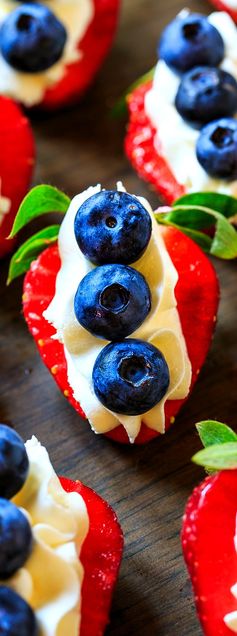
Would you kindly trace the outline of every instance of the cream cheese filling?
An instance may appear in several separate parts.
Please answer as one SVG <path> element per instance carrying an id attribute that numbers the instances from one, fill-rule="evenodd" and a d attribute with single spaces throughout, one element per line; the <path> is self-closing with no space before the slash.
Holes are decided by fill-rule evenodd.
<path id="1" fill-rule="evenodd" d="M 155 148 L 166 160 L 178 183 L 184 186 L 187 192 L 202 191 L 214 191 L 237 196 L 237 179 L 231 182 L 212 178 L 206 173 L 197 160 L 195 148 L 198 137 L 200 133 L 185 122 L 179 114 L 175 106 L 175 98 L 179 87 L 180 79 L 166 64 L 163 60 L 159 60 L 157 64 L 152 89 L 146 94 L 145 103 L 145 111 L 157 132 L 155 139 Z M 237 79 L 237 30 L 233 21 L 226 12 L 215 12 L 208 16 L 209 22 L 216 27 L 223 39 L 225 47 L 225 56 L 220 67 L 229 72 Z M 185 10 L 179 15 L 189 12 Z"/>
<path id="2" fill-rule="evenodd" d="M 224 616 L 224 621 L 228 628 L 234 632 L 235 633 L 237 633 L 237 609 L 234 611 L 229 613 Z M 237 583 L 232 586 L 231 591 L 236 600 L 237 598 Z M 236 518 L 236 530 L 234 539 L 234 543 L 236 552 L 237 552 L 237 515 Z"/>
<path id="3" fill-rule="evenodd" d="M 170 383 L 166 394 L 159 404 L 143 415 L 133 416 L 122 415 L 108 410 L 99 401 L 94 393 L 92 381 L 92 372 L 95 360 L 107 341 L 97 338 L 89 333 L 77 322 L 73 306 L 75 294 L 81 279 L 95 267 L 87 260 L 78 247 L 74 233 L 74 221 L 76 213 L 83 201 L 101 190 L 101 185 L 89 188 L 74 198 L 71 203 L 60 229 L 58 245 L 61 261 L 61 268 L 57 276 L 55 296 L 44 314 L 47 321 L 53 325 L 56 330 L 55 337 L 63 344 L 67 364 L 68 380 L 76 400 L 79 401 L 95 433 L 105 433 L 115 428 L 121 423 L 124 427 L 131 442 L 137 437 L 143 421 L 149 428 L 161 433 L 165 433 L 165 422 L 164 407 L 167 399 L 181 399 L 187 396 L 191 379 L 191 367 L 176 305 L 175 288 L 178 278 L 177 272 L 166 250 L 159 227 L 156 222 L 149 203 L 144 199 L 138 197 L 151 216 L 152 222 L 152 235 L 145 253 L 132 266 L 144 275 L 151 291 L 152 299 L 151 312 L 143 323 L 131 336 L 150 342 L 161 350 L 166 359 L 170 374 Z M 120 182 L 117 187 L 119 191 L 125 190 Z"/>
<path id="4" fill-rule="evenodd" d="M 46 90 L 53 87 L 56 84 L 64 77 L 67 65 L 77 62 L 82 56 L 79 45 L 86 31 L 94 16 L 94 4 L 93 0 L 46 0 L 41 3 L 48 7 L 62 23 L 65 27 L 67 32 L 67 39 L 63 54 L 59 61 L 44 72 L 34 73 L 23 73 L 15 70 L 6 62 L 0 52 L 0 94 L 6 95 L 20 101 L 27 106 L 30 107 L 37 104 L 43 100 Z M 11 0 L 0 0 L 0 24 L 10 12 L 19 6 L 19 2 Z"/>
<path id="5" fill-rule="evenodd" d="M 76 636 L 80 633 L 81 607 L 81 588 L 84 574 L 83 567 L 79 559 L 80 551 L 84 540 L 88 532 L 89 524 L 86 506 L 80 494 L 75 492 L 67 493 L 63 490 L 58 478 L 54 471 L 45 448 L 43 448 L 34 436 L 26 445 L 30 466 L 28 477 L 22 489 L 12 500 L 26 514 L 31 526 L 34 540 L 32 553 L 24 565 L 14 576 L 3 583 L 13 589 L 29 603 L 35 612 L 39 627 L 40 636 Z"/>

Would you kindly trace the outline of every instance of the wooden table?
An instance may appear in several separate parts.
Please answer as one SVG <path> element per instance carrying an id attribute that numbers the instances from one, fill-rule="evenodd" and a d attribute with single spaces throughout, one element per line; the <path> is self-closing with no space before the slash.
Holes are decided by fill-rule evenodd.
<path id="1" fill-rule="evenodd" d="M 222 297 L 215 339 L 206 363 L 191 397 L 176 420 L 175 426 L 163 437 L 143 447 L 122 447 L 92 433 L 89 426 L 78 417 L 61 394 L 41 361 L 21 315 L 21 298 L 22 280 L 5 290 L 7 263 L 1 266 L 0 308 L 0 373 L 0 421 L 11 423 L 26 438 L 35 433 L 48 448 L 57 472 L 82 481 L 98 491 L 115 508 L 124 531 L 125 539 L 124 558 L 114 599 L 108 636 L 189 636 L 202 634 L 195 613 L 191 589 L 181 552 L 179 536 L 184 505 L 193 488 L 204 476 L 204 472 L 190 463 L 190 456 L 201 447 L 194 426 L 195 422 L 210 417 L 236 425 L 237 400 L 236 391 L 236 355 L 237 335 L 236 262 L 215 262 L 220 278 Z M 124 121 L 113 121 L 109 115 L 109 108 L 132 81 L 151 67 L 156 61 L 156 45 L 160 31 L 183 5 L 180 0 L 125 0 L 115 46 L 96 82 L 81 104 L 73 111 L 37 117 L 33 122 L 38 148 L 38 164 L 36 180 L 55 184 L 72 196 L 91 184 L 101 182 L 103 186 L 113 188 L 117 179 L 123 179 L 128 191 L 147 196 L 153 204 L 157 204 L 157 197 L 134 174 L 123 154 Z M 208 12 L 208 2 L 189 0 L 190 9 Z"/>

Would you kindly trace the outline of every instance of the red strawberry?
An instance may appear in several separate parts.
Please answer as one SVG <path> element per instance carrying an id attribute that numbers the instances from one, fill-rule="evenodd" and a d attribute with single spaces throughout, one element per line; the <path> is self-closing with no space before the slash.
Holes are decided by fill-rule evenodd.
<path id="1" fill-rule="evenodd" d="M 183 523 L 182 540 L 184 555 L 192 581 L 197 609 L 205 636 L 233 636 L 233 631 L 226 626 L 223 619 L 226 614 L 237 610 L 237 601 L 231 592 L 231 588 L 237 581 L 237 555 L 234 544 L 234 539 L 236 527 L 237 499 L 237 470 L 225 470 L 205 479 L 200 486 L 195 489 L 187 505 Z"/>
<path id="2" fill-rule="evenodd" d="M 128 157 L 139 176 L 150 183 L 166 202 L 170 204 L 180 197 L 185 193 L 185 188 L 177 182 L 168 165 L 163 157 L 157 153 L 154 144 L 156 132 L 152 124 L 145 111 L 144 102 L 146 93 L 151 89 L 152 84 L 149 80 L 149 82 L 142 84 L 131 93 L 128 98 L 129 118 L 129 123 L 127 133 L 125 140 L 125 150 Z"/>
<path id="3" fill-rule="evenodd" d="M 115 514 L 108 504 L 92 490 L 79 482 L 75 482 L 65 478 L 60 478 L 61 484 L 66 492 L 79 492 L 86 504 L 90 522 L 88 534 L 83 544 L 80 556 L 81 561 L 84 567 L 84 577 L 82 589 L 82 618 L 80 630 L 80 636 L 102 636 L 109 620 L 109 614 L 113 590 L 115 585 L 122 556 L 123 546 L 123 535 Z"/>
<path id="4" fill-rule="evenodd" d="M 237 10 L 226 5 L 224 1 L 223 3 L 222 0 L 210 0 L 210 1 L 216 9 L 227 12 L 236 23 L 237 21 Z"/>
<path id="5" fill-rule="evenodd" d="M 169 227 L 161 229 L 167 249 L 178 272 L 179 278 L 176 288 L 176 295 L 179 313 L 192 367 L 192 387 L 196 380 L 200 369 L 204 362 L 210 345 L 216 319 L 219 289 L 215 271 L 210 262 L 199 247 L 190 239 L 178 230 Z M 57 246 L 45 250 L 27 273 L 24 282 L 23 307 L 25 318 L 38 347 L 42 359 L 53 375 L 60 388 L 78 413 L 84 415 L 78 402 L 74 399 L 71 388 L 67 379 L 67 367 L 62 344 L 51 338 L 56 330 L 41 316 L 54 296 L 56 276 L 60 267 L 60 260 Z M 166 429 L 172 423 L 184 400 L 167 401 L 165 409 L 166 417 Z M 142 425 L 141 431 L 136 439 L 136 443 L 144 443 L 157 436 L 157 432 Z M 124 428 L 121 425 L 107 435 L 118 442 L 128 443 L 128 438 Z"/>
<path id="6" fill-rule="evenodd" d="M 14 218 L 21 202 L 27 191 L 31 181 L 34 163 L 35 152 L 33 134 L 27 119 L 18 106 L 11 100 L 4 97 L 0 97 L 0 144 L 1 148 L 0 157 L 0 196 L 10 200 L 10 209 L 1 220 L 1 198 L 0 201 L 0 258 L 12 249 L 13 241 L 5 240 L 10 232 Z"/>
<path id="7" fill-rule="evenodd" d="M 94 0 L 94 16 L 83 38 L 79 43 L 79 47 L 81 54 L 80 60 L 69 65 L 63 79 L 54 86 L 46 91 L 42 105 L 48 109 L 54 109 L 68 104 L 78 99 L 85 91 L 93 79 L 97 71 L 101 65 L 112 43 L 117 23 L 120 0 Z"/>

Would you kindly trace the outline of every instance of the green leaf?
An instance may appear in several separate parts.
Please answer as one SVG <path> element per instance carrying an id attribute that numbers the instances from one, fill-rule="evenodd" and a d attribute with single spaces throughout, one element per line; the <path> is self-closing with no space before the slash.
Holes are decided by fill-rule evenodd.
<path id="1" fill-rule="evenodd" d="M 31 237 L 22 245 L 19 248 L 13 256 L 10 262 L 7 284 L 10 284 L 13 280 L 26 272 L 29 268 L 32 261 L 47 247 L 54 243 L 57 239 L 60 227 L 60 225 L 54 225 L 48 227 L 41 230 L 32 237 Z"/>
<path id="2" fill-rule="evenodd" d="M 185 226 L 195 228 L 203 228 L 210 227 L 213 223 L 213 218 L 205 213 L 200 212 L 200 206 L 214 210 L 227 218 L 231 218 L 237 214 L 237 198 L 223 194 L 212 192 L 198 192 L 185 195 L 175 201 L 172 207 L 186 206 L 188 207 L 192 206 L 192 213 L 188 215 L 181 210 L 180 215 L 176 221 L 182 225 L 185 220 L 187 225 Z M 172 220 L 172 211 L 169 218 Z M 195 212 L 196 205 L 198 208 Z"/>
<path id="3" fill-rule="evenodd" d="M 237 435 L 231 428 L 224 424 L 217 421 L 208 420 L 198 423 L 196 426 L 201 440 L 204 446 L 207 447 L 212 445 L 223 444 L 229 442 L 237 442 Z"/>
<path id="4" fill-rule="evenodd" d="M 222 444 L 215 444 L 207 447 L 195 454 L 192 459 L 193 462 L 201 466 L 208 467 L 208 469 L 214 470 L 237 469 L 237 442 L 229 442 Z"/>
<path id="5" fill-rule="evenodd" d="M 130 94 L 137 88 L 142 84 L 153 80 L 154 75 L 155 71 L 155 67 L 154 67 L 142 76 L 132 84 L 129 87 L 126 91 L 121 97 L 112 109 L 111 112 L 112 117 L 117 118 L 121 117 L 125 115 L 127 110 L 127 99 Z"/>
<path id="6" fill-rule="evenodd" d="M 59 212 L 65 214 L 70 204 L 70 199 L 66 194 L 54 187 L 49 185 L 40 185 L 35 187 L 26 195 L 21 204 L 15 219 L 9 238 L 13 237 L 27 224 L 34 219 L 44 214 L 52 212 Z"/>
<path id="7" fill-rule="evenodd" d="M 205 252 L 209 253 L 211 249 L 212 241 L 210 237 L 203 233 L 197 230 L 192 229 L 187 227 L 184 227 L 173 222 L 164 220 L 161 219 L 159 214 L 155 214 L 156 220 L 160 223 L 164 225 L 171 226 L 181 231 L 186 235 L 197 243 Z"/>
<path id="8" fill-rule="evenodd" d="M 192 229 L 190 225 L 192 216 L 194 213 L 195 221 L 195 227 L 197 227 L 197 215 L 200 211 L 201 215 L 206 215 L 210 218 L 212 218 L 212 226 L 214 218 L 216 224 L 214 238 L 210 240 L 208 251 L 213 255 L 227 260 L 232 259 L 237 257 L 237 233 L 235 229 L 223 215 L 215 210 L 195 205 L 196 206 L 178 205 L 173 208 L 172 212 L 168 212 L 167 214 L 161 214 L 161 222 L 177 227 L 187 234 Z M 197 237 L 197 239 L 193 238 L 201 245 L 200 240 L 204 240 L 203 238 L 205 234 L 201 232 Z M 156 216 L 159 220 L 159 212 Z M 202 226 L 201 220 L 199 225 Z"/>

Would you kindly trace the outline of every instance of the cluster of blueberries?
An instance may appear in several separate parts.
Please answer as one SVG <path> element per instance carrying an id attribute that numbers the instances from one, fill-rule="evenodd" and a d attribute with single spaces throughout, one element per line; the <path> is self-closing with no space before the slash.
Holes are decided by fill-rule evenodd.
<path id="1" fill-rule="evenodd" d="M 196 146 L 196 153 L 198 161 L 207 173 L 214 178 L 233 180 L 237 178 L 237 120 L 233 118 L 237 110 L 237 83 L 235 79 L 230 73 L 218 68 L 224 57 L 225 49 L 223 40 L 218 30 L 210 23 L 206 17 L 198 14 L 189 14 L 185 17 L 179 16 L 166 27 L 161 37 L 159 55 L 176 74 L 181 75 L 181 80 L 175 101 L 175 105 L 181 117 L 191 125 L 201 130 Z"/>
<path id="2" fill-rule="evenodd" d="M 96 267 L 81 280 L 74 299 L 74 309 L 77 320 L 83 327 L 96 337 L 112 341 L 103 347 L 95 362 L 92 377 L 95 393 L 102 404 L 110 410 L 127 415 L 136 415 L 144 413 L 157 404 L 165 394 L 169 385 L 169 370 L 163 355 L 156 347 L 140 339 L 128 338 L 144 321 L 151 309 L 151 295 L 149 287 L 143 275 L 129 265 L 139 259 L 146 250 L 151 237 L 152 225 L 150 215 L 138 199 L 124 192 L 112 191 L 101 191 L 87 199 L 80 207 L 76 214 L 74 228 L 76 240 L 82 252 Z"/>
<path id="3" fill-rule="evenodd" d="M 0 30 L 0 50 L 3 57 L 9 65 L 18 71 L 28 73 L 33 73 L 45 71 L 58 61 L 61 57 L 64 49 L 67 38 L 67 33 L 65 27 L 57 18 L 52 11 L 45 6 L 33 0 L 29 2 L 21 3 L 21 6 L 10 12 L 1 25 Z"/>
<path id="4" fill-rule="evenodd" d="M 23 566 L 32 551 L 33 539 L 30 525 L 26 517 L 20 509 L 9 500 L 21 489 L 25 482 L 29 468 L 29 461 L 23 441 L 17 433 L 7 426 L 0 424 L 0 552 L 0 633 L 10 636 L 38 636 L 38 629 L 35 616 L 31 608 L 18 594 L 8 587 L 1 583 L 13 576 L 17 570 Z"/>

